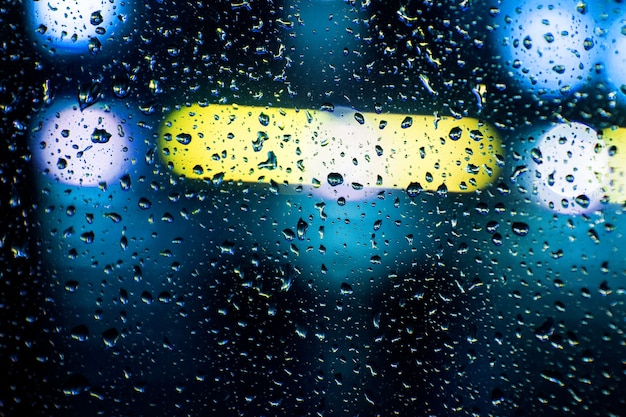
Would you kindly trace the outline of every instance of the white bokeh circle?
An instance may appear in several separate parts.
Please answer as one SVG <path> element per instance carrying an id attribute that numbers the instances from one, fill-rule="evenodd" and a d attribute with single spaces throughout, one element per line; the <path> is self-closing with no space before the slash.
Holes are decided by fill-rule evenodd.
<path id="1" fill-rule="evenodd" d="M 538 0 L 531 0 L 522 2 L 511 2 L 503 5 L 500 14 L 499 27 L 492 33 L 492 40 L 501 58 L 503 68 L 513 81 L 527 93 L 535 94 L 542 98 L 552 98 L 568 94 L 579 89 L 586 84 L 592 75 L 593 66 L 597 62 L 598 52 L 594 31 L 594 19 L 588 14 L 579 13 L 576 2 L 567 1 L 545 2 Z"/>
<path id="2" fill-rule="evenodd" d="M 69 54 L 78 54 L 90 52 L 89 50 L 105 44 L 106 40 L 114 38 L 123 27 L 127 24 L 132 8 L 128 2 L 124 2 L 112 0 L 40 0 L 27 2 L 27 21 L 33 39 L 45 48 L 56 53 Z"/>
<path id="3" fill-rule="evenodd" d="M 130 139 L 128 125 L 119 116 L 102 106 L 92 106 L 81 111 L 73 100 L 58 100 L 55 105 L 45 110 L 41 116 L 41 121 L 31 139 L 33 157 L 39 170 L 46 173 L 56 181 L 67 184 L 93 187 L 116 180 L 126 173 L 132 163 L 133 153 L 133 145 Z"/>
<path id="4" fill-rule="evenodd" d="M 531 156 L 532 176 L 533 186 L 536 191 L 536 196 L 541 204 L 555 211 L 563 213 L 578 214 L 595 210 L 600 208 L 607 184 L 609 175 L 609 155 L 607 147 L 598 136 L 596 131 L 581 123 L 563 123 L 552 128 L 540 135 L 536 148 L 530 151 Z"/>

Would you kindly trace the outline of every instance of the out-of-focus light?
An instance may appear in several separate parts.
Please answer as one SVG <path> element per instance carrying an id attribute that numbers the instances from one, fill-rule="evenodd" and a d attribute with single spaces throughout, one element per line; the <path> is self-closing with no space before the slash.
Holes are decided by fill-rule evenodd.
<path id="1" fill-rule="evenodd" d="M 123 2 L 112 0 L 41 0 L 27 2 L 27 23 L 33 39 L 50 52 L 64 54 L 81 54 L 90 52 L 97 53 L 108 42 L 119 36 L 119 32 L 126 23 L 132 10 L 130 2 Z"/>
<path id="2" fill-rule="evenodd" d="M 119 179 L 128 169 L 134 156 L 133 147 L 127 125 L 120 117 L 103 106 L 95 105 L 81 111 L 74 100 L 58 100 L 54 105 L 44 110 L 38 118 L 39 122 L 31 138 L 33 157 L 39 169 L 45 172 L 60 183 L 92 187 Z"/>
<path id="3" fill-rule="evenodd" d="M 600 209 L 604 196 L 611 193 L 613 188 L 610 179 L 615 176 L 610 173 L 610 145 L 598 137 L 597 131 L 581 123 L 564 124 L 556 126 L 541 135 L 535 148 L 530 150 L 533 170 L 532 180 L 536 191 L 537 198 L 545 205 L 553 210 L 563 213 L 578 214 Z"/>
<path id="4" fill-rule="evenodd" d="M 203 107 L 195 105 L 172 112 L 166 116 L 162 125 L 158 145 L 161 158 L 174 174 L 196 179 L 269 183 L 272 179 L 277 184 L 308 185 L 324 194 L 336 192 L 345 197 L 359 198 L 371 191 L 379 192 L 381 188 L 407 188 L 411 183 L 417 193 L 420 189 L 444 192 L 469 192 L 484 188 L 497 178 L 502 149 L 500 140 L 494 128 L 475 119 L 466 118 L 459 120 L 445 117 L 363 113 L 348 109 L 325 111 L 218 105 Z"/>
<path id="5" fill-rule="evenodd" d="M 547 3 L 540 0 L 531 0 L 522 2 L 511 2 L 503 5 L 499 17 L 499 28 L 493 32 L 492 42 L 496 47 L 502 59 L 503 65 L 509 76 L 524 90 L 542 97 L 551 98 L 570 93 L 582 87 L 588 80 L 597 58 L 597 48 L 594 33 L 594 19 L 588 14 L 578 12 L 576 2 L 562 1 Z"/>
<path id="6" fill-rule="evenodd" d="M 605 52 L 604 65 L 608 80 L 613 89 L 617 90 L 617 97 L 622 102 L 626 102 L 626 73 L 624 70 L 626 67 L 626 19 L 618 19 L 611 27 L 608 32 L 609 43 Z"/>

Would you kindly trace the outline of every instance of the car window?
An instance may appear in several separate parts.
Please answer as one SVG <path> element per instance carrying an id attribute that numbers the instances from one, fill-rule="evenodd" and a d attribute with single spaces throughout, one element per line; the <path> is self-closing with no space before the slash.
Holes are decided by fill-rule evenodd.
<path id="1" fill-rule="evenodd" d="M 2 159 L 1 311 L 2 415 L 179 415 L 274 416 L 623 415 L 626 384 L 624 281 L 626 267 L 624 225 L 626 147 L 626 10 L 620 1 L 403 1 L 337 0 L 233 1 L 229 2 L 28 0 L 1 6 L 0 107 L 4 149 Z"/>

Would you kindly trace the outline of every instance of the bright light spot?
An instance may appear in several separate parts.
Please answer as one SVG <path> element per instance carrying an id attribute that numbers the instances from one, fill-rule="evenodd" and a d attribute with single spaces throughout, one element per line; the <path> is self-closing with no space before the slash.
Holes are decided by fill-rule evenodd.
<path id="1" fill-rule="evenodd" d="M 119 178 L 128 170 L 133 152 L 127 125 L 115 114 L 96 105 L 80 111 L 73 101 L 58 99 L 56 104 L 46 110 L 42 115 L 40 124 L 31 139 L 33 155 L 38 167 L 61 183 L 88 186 L 97 186 L 103 182 L 109 183 Z"/>
<path id="2" fill-rule="evenodd" d="M 581 123 L 561 124 L 545 132 L 540 138 L 536 148 L 530 151 L 533 159 L 531 173 L 537 197 L 541 203 L 558 212 L 575 214 L 597 210 L 601 205 L 601 201 L 607 191 L 609 174 L 609 149 L 599 137 L 596 131 Z"/>
<path id="3" fill-rule="evenodd" d="M 444 192 L 470 192 L 486 187 L 496 179 L 499 171 L 498 154 L 502 152 L 500 140 L 494 128 L 475 119 L 467 118 L 461 120 L 418 115 L 361 113 L 348 108 L 336 108 L 331 112 L 325 111 L 214 105 L 202 107 L 196 105 L 170 113 L 164 120 L 160 130 L 159 154 L 172 173 L 190 178 L 255 183 L 274 183 L 306 186 L 304 190 L 327 196 L 357 199 L 386 188 L 405 189 L 412 183 L 416 189 Z"/>
<path id="4" fill-rule="evenodd" d="M 98 52 L 106 42 L 114 39 L 127 21 L 132 10 L 131 4 L 112 0 L 40 0 L 27 2 L 27 21 L 32 38 L 46 49 L 54 53 L 71 54 L 80 54 L 90 52 Z"/>
<path id="5" fill-rule="evenodd" d="M 520 2 L 511 2 L 502 8 L 499 20 L 499 29 L 493 32 L 492 40 L 502 58 L 503 66 L 511 78 L 522 88 L 541 97 L 551 98 L 577 90 L 586 83 L 591 74 L 592 67 L 596 61 L 598 49 L 594 35 L 594 22 L 590 15 L 584 15 L 577 11 L 575 2 L 563 2 L 547 3 L 539 0 Z"/>

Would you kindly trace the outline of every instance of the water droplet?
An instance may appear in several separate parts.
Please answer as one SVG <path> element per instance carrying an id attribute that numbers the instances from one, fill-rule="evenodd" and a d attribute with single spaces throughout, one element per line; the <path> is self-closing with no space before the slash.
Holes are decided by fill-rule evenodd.
<path id="1" fill-rule="evenodd" d="M 528 36 L 526 36 L 523 40 L 523 46 L 527 49 L 531 49 L 532 47 L 532 41 L 530 37 Z"/>
<path id="2" fill-rule="evenodd" d="M 204 171 L 203 167 L 200 165 L 195 165 L 192 170 L 195 175 L 203 175 Z"/>
<path id="3" fill-rule="evenodd" d="M 377 102 L 377 103 L 374 104 L 374 109 L 377 114 L 379 114 L 381 113 L 383 108 L 382 105 L 382 104 Z"/>
<path id="4" fill-rule="evenodd" d="M 283 236 L 286 241 L 290 242 L 294 240 L 296 236 L 294 232 L 291 229 L 287 228 L 282 231 Z"/>
<path id="5" fill-rule="evenodd" d="M 297 227 L 297 236 L 299 240 L 304 240 L 306 236 L 306 232 L 308 228 L 308 223 L 306 222 L 301 218 L 298 220 Z"/>
<path id="6" fill-rule="evenodd" d="M 100 144 L 107 143 L 110 139 L 112 135 L 104 129 L 100 129 L 96 128 L 91 135 L 91 141 L 94 143 Z"/>
<path id="7" fill-rule="evenodd" d="M 420 194 L 423 189 L 421 185 L 420 184 L 416 182 L 411 182 L 407 188 L 407 193 L 409 197 L 415 197 Z"/>
<path id="8" fill-rule="evenodd" d="M 68 164 L 66 159 L 62 158 L 58 158 L 57 163 L 57 168 L 62 170 L 66 168 Z"/>
<path id="9" fill-rule="evenodd" d="M 365 122 L 364 117 L 361 113 L 357 112 L 354 115 L 355 120 L 361 125 L 363 125 Z"/>
<path id="10" fill-rule="evenodd" d="M 62 390 L 64 395 L 69 396 L 73 396 L 81 394 L 81 393 L 89 390 L 89 383 L 88 379 L 84 376 L 80 374 L 71 374 L 66 380 L 63 384 Z"/>
<path id="11" fill-rule="evenodd" d="M 98 54 L 102 49 L 102 45 L 98 38 L 92 36 L 89 40 L 88 45 L 88 49 L 90 53 L 94 54 Z"/>
<path id="12" fill-rule="evenodd" d="M 270 117 L 266 114 L 264 113 L 260 113 L 258 119 L 260 124 L 264 126 L 268 126 L 270 121 Z"/>
<path id="13" fill-rule="evenodd" d="M 340 293 L 343 295 L 352 295 L 353 293 L 353 288 L 347 283 L 343 282 L 340 286 Z"/>
<path id="14" fill-rule="evenodd" d="M 512 229 L 513 233 L 519 236 L 526 236 L 529 232 L 529 228 L 528 224 L 521 222 L 514 222 L 512 225 Z"/>
<path id="15" fill-rule="evenodd" d="M 146 198 L 143 197 L 139 199 L 138 205 L 142 210 L 146 210 L 151 208 L 152 203 Z"/>
<path id="16" fill-rule="evenodd" d="M 590 203 L 590 201 L 589 197 L 583 194 L 584 195 L 580 195 L 575 198 L 575 202 L 580 206 L 585 209 L 589 207 Z"/>
<path id="17" fill-rule="evenodd" d="M 190 134 L 186 133 L 179 133 L 181 134 L 176 135 L 176 140 L 180 143 L 184 145 L 188 145 L 191 141 L 192 140 L 192 136 Z"/>
<path id="18" fill-rule="evenodd" d="M 255 152 L 259 152 L 262 148 L 265 141 L 269 139 L 268 134 L 262 131 L 259 131 L 255 140 L 253 140 L 252 145 L 253 145 L 253 149 Z"/>
<path id="19" fill-rule="evenodd" d="M 544 38 L 547 43 L 550 43 L 554 42 L 555 39 L 553 34 L 549 32 L 544 34 Z"/>
<path id="20" fill-rule="evenodd" d="M 73 293 L 77 291 L 79 284 L 79 282 L 75 280 L 70 280 L 65 283 L 64 288 L 67 291 L 71 293 Z"/>
<path id="21" fill-rule="evenodd" d="M 342 184 L 344 180 L 341 174 L 337 173 L 329 173 L 327 177 L 327 180 L 330 185 L 334 187 L 335 186 Z"/>
<path id="22" fill-rule="evenodd" d="M 555 330 L 553 324 L 554 326 L 554 321 L 552 318 L 548 318 L 542 325 L 536 328 L 534 332 L 537 339 L 541 341 L 547 341 L 553 334 Z"/>
<path id="23" fill-rule="evenodd" d="M 262 162 L 258 164 L 258 168 L 261 169 L 265 169 L 272 170 L 276 169 L 278 165 L 276 156 L 274 152 L 272 151 L 271 151 L 267 153 L 267 160 Z"/>
<path id="24" fill-rule="evenodd" d="M 469 134 L 471 139 L 472 139 L 475 141 L 481 141 L 483 138 L 483 133 L 479 130 L 471 130 Z"/>
<path id="25" fill-rule="evenodd" d="M 492 234 L 496 232 L 499 226 L 499 223 L 496 221 L 492 221 L 494 220 L 487 222 L 486 228 L 487 232 Z"/>
<path id="26" fill-rule="evenodd" d="M 130 82 L 128 76 L 114 76 L 113 79 L 112 89 L 115 96 L 121 98 L 126 97 L 130 91 Z"/>
<path id="27" fill-rule="evenodd" d="M 93 82 L 80 86 L 78 95 L 79 107 L 81 111 L 94 104 L 100 99 L 101 95 L 101 84 L 97 81 L 91 81 Z"/>
<path id="28" fill-rule="evenodd" d="M 450 128 L 450 133 L 447 135 L 451 138 L 449 139 L 456 141 L 460 139 L 463 134 L 463 129 L 462 129 L 458 126 L 456 126 L 451 129 Z"/>
<path id="29" fill-rule="evenodd" d="M 443 184 L 440 185 L 437 190 L 437 194 L 438 196 L 443 198 L 447 197 L 448 193 L 448 191 L 447 187 L 444 182 Z"/>
<path id="30" fill-rule="evenodd" d="M 87 326 L 85 325 L 80 325 L 73 327 L 70 332 L 70 335 L 72 339 L 82 342 L 88 340 L 89 334 L 89 330 Z"/>
<path id="31" fill-rule="evenodd" d="M 377 156 L 382 156 L 383 154 L 383 149 L 380 145 L 376 145 L 375 148 L 375 149 Z"/>
<path id="32" fill-rule="evenodd" d="M 330 103 L 324 103 L 320 108 L 320 110 L 330 112 L 334 112 L 334 105 Z"/>
<path id="33" fill-rule="evenodd" d="M 406 129 L 411 127 L 413 122 L 413 121 L 412 117 L 408 116 L 406 116 L 402 122 L 401 124 L 401 128 Z"/>
<path id="34" fill-rule="evenodd" d="M 92 13 L 90 17 L 90 23 L 95 26 L 97 26 L 103 23 L 103 17 L 101 13 L 101 11 L 96 11 Z"/>
<path id="35" fill-rule="evenodd" d="M 532 150 L 531 148 L 530 154 L 533 161 L 537 164 L 542 164 L 543 162 L 543 158 L 541 150 L 537 148 L 533 148 Z"/>
<path id="36" fill-rule="evenodd" d="M 131 179 L 129 174 L 126 174 L 120 178 L 120 186 L 122 190 L 126 191 L 130 189 L 131 185 Z"/>
<path id="37" fill-rule="evenodd" d="M 492 236 L 492 241 L 495 246 L 501 246 L 503 243 L 503 239 L 501 234 L 499 233 L 494 233 Z"/>
<path id="38" fill-rule="evenodd" d="M 387 121 L 383 120 L 382 119 L 379 123 L 379 128 L 380 130 L 384 129 L 387 125 Z"/>
<path id="39" fill-rule="evenodd" d="M 153 303 L 153 297 L 151 293 L 147 291 L 143 291 L 140 298 L 141 298 L 141 301 L 146 304 L 149 305 Z"/>
<path id="40" fill-rule="evenodd" d="M 80 240 L 87 244 L 90 244 L 94 242 L 95 236 L 94 232 L 93 231 L 89 231 L 80 235 Z"/>
<path id="41" fill-rule="evenodd" d="M 102 336 L 102 340 L 105 346 L 110 348 L 115 346 L 119 338 L 119 331 L 115 328 L 110 328 L 106 330 L 100 335 Z"/>

